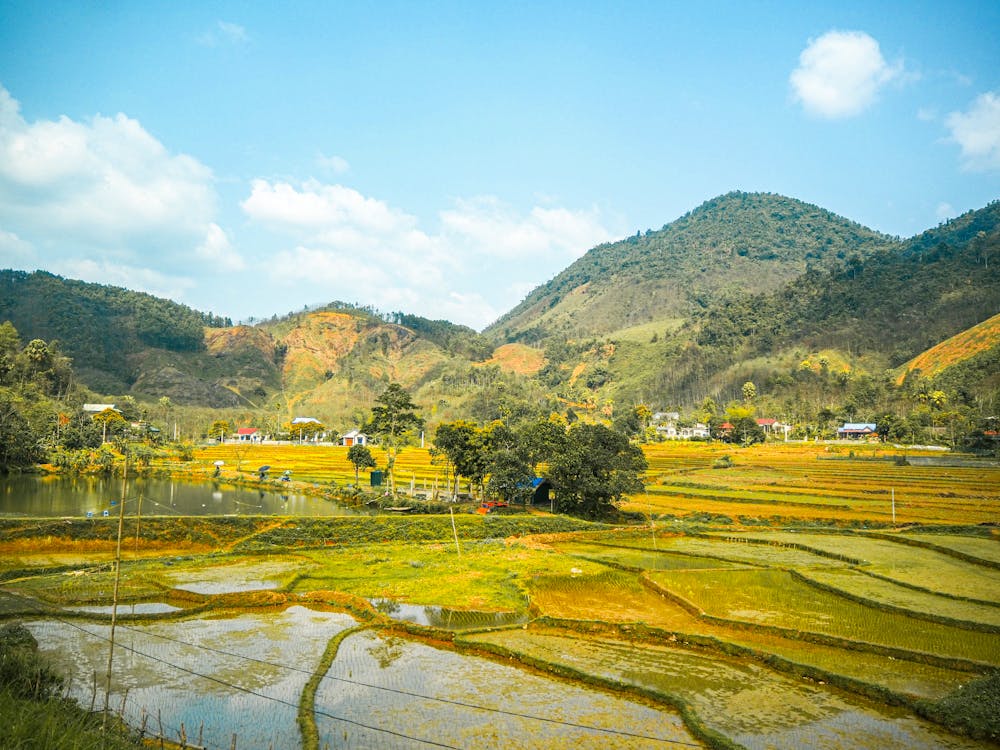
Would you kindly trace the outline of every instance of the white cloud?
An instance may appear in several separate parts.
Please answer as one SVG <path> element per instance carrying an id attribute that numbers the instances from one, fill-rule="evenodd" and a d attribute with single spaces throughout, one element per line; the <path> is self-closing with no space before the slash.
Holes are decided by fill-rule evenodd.
<path id="1" fill-rule="evenodd" d="M 215 223 L 210 223 L 204 240 L 195 250 L 197 257 L 210 264 L 211 269 L 235 271 L 244 269 L 246 264 L 243 258 L 233 248 L 225 231 Z"/>
<path id="2" fill-rule="evenodd" d="M 609 239 L 610 235 L 600 223 L 597 211 L 572 211 L 562 208 L 534 208 L 524 217 L 492 196 L 482 196 L 474 199 L 456 201 L 454 208 L 440 212 L 443 234 L 451 244 L 463 246 L 476 253 L 509 259 L 539 258 L 539 256 L 558 256 L 561 260 L 578 257 L 593 246 Z"/>
<path id="3" fill-rule="evenodd" d="M 937 207 L 935 213 L 937 220 L 942 221 L 950 218 L 955 215 L 955 211 L 952 205 L 947 202 L 940 202 Z"/>
<path id="4" fill-rule="evenodd" d="M 810 42 L 800 55 L 798 67 L 791 73 L 790 80 L 795 97 L 808 113 L 826 118 L 843 118 L 860 114 L 874 102 L 881 88 L 891 81 L 902 77 L 903 67 L 901 61 L 891 65 L 883 58 L 878 42 L 867 33 L 856 31 L 831 31 Z"/>
<path id="5" fill-rule="evenodd" d="M 240 206 L 252 218 L 267 224 L 292 230 L 312 230 L 342 228 L 352 228 L 384 235 L 409 229 L 417 223 L 414 217 L 392 209 L 382 201 L 366 197 L 354 190 L 340 185 L 326 185 L 313 180 L 308 181 L 298 188 L 286 182 L 271 183 L 257 178 L 252 184 L 251 194 Z"/>
<path id="6" fill-rule="evenodd" d="M 946 117 L 946 124 L 951 134 L 949 138 L 960 146 L 964 169 L 971 171 L 991 171 L 1000 169 L 1000 97 L 992 91 L 979 95 L 966 112 L 953 112 Z"/>
<path id="7" fill-rule="evenodd" d="M 19 266 L 34 256 L 34 250 L 30 243 L 26 242 L 13 233 L 0 229 L 0 266 L 5 267 Z"/>
<path id="8" fill-rule="evenodd" d="M 321 154 L 316 158 L 319 165 L 336 175 L 341 175 L 350 171 L 350 164 L 346 159 L 338 155 L 326 156 Z"/>
<path id="9" fill-rule="evenodd" d="M 121 114 L 111 117 L 97 115 L 88 122 L 77 122 L 67 118 L 29 123 L 22 118 L 16 101 L 0 86 L 0 220 L 28 238 L 37 232 L 50 238 L 61 237 L 80 242 L 122 247 L 153 234 L 170 241 L 203 235 L 216 206 L 212 172 L 190 156 L 172 155 L 136 121 Z"/>
<path id="10" fill-rule="evenodd" d="M 596 210 L 576 211 L 555 207 L 536 207 L 524 214 L 491 197 L 455 201 L 454 206 L 439 213 L 440 227 L 435 233 L 423 230 L 414 216 L 342 185 L 321 184 L 313 179 L 300 184 L 255 179 L 249 196 L 241 204 L 248 217 L 293 239 L 294 249 L 283 250 L 269 260 L 270 278 L 298 289 L 302 297 L 312 302 L 336 300 L 363 301 L 384 310 L 403 310 L 437 318 L 441 317 L 481 327 L 496 319 L 498 310 L 519 302 L 522 290 L 539 284 L 596 243 L 609 239 Z"/>
<path id="11" fill-rule="evenodd" d="M 250 41 L 250 37 L 245 27 L 235 23 L 219 20 L 213 28 L 198 35 L 195 40 L 201 45 L 207 47 L 216 47 L 223 44 L 236 45 L 244 44 Z"/>
<path id="12" fill-rule="evenodd" d="M 167 274 L 148 268 L 89 259 L 72 259 L 67 261 L 59 262 L 46 270 L 71 278 L 89 282 L 123 287 L 135 291 L 144 292 L 158 297 L 181 301 L 188 292 L 197 286 L 197 282 L 192 278 Z"/>

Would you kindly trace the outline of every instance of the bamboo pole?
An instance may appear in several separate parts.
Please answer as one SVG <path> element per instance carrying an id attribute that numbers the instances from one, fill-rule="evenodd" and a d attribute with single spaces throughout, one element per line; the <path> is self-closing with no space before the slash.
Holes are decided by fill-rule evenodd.
<path id="1" fill-rule="evenodd" d="M 128 452 L 126 447 L 123 475 L 122 492 L 120 501 L 115 561 L 115 573 L 109 641 L 109 651 L 106 678 L 106 690 L 102 726 L 102 731 L 106 731 L 109 707 L 117 615 L 117 607 L 120 583 L 121 549 L 124 521 L 124 509 L 127 490 L 128 472 Z"/>

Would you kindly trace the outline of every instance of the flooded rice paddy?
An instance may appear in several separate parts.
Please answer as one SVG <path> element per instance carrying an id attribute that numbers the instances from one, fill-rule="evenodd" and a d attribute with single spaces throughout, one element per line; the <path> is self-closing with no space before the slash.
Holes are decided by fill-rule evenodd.
<path id="1" fill-rule="evenodd" d="M 687 703 L 709 729 L 748 748 L 827 748 L 838 750 L 861 747 L 912 749 L 921 748 L 974 748 L 978 744 L 954 737 L 930 723 L 855 696 L 832 692 L 813 682 L 780 674 L 752 662 L 675 648 L 519 631 L 475 635 L 480 641 L 496 644 L 512 651 L 570 667 L 592 675 L 648 689 Z"/>
<path id="2" fill-rule="evenodd" d="M 970 748 L 991 746 L 918 716 L 917 703 L 942 701 L 1000 667 L 1000 606 L 994 606 L 1000 569 L 990 564 L 994 538 L 956 534 L 920 546 L 862 535 L 749 531 L 716 533 L 591 532 L 533 539 L 451 544 L 452 526 L 443 524 L 442 542 L 318 546 L 256 554 L 229 552 L 138 560 L 125 568 L 109 704 L 133 726 L 177 740 L 181 731 L 206 748 L 256 748 L 408 748 L 413 747 L 644 748 L 704 746 L 762 748 Z M 5 587 L 63 612 L 26 618 L 44 653 L 74 679 L 69 692 L 83 704 L 103 706 L 110 625 L 110 580 L 107 571 L 22 571 Z"/>
<path id="3" fill-rule="evenodd" d="M 676 711 L 524 671 L 508 665 L 366 630 L 348 636 L 340 645 L 333 663 L 320 682 L 313 707 L 321 747 L 356 748 L 407 748 L 427 746 L 466 748 L 520 747 L 531 748 L 593 747 L 622 748 L 668 747 L 677 743 L 700 746 Z M 187 737 L 208 747 L 229 747 L 234 733 L 240 748 L 290 748 L 302 745 L 296 718 L 301 693 L 330 637 L 357 624 L 348 615 L 324 613 L 296 606 L 277 614 L 249 614 L 236 617 L 120 627 L 117 638 L 117 664 L 110 702 L 133 725 L 179 738 L 182 726 Z M 28 625 L 56 665 L 77 675 L 97 675 L 97 701 L 102 701 L 109 626 L 38 620 Z M 85 706 L 95 698 L 94 681 L 76 681 L 70 693 Z"/>

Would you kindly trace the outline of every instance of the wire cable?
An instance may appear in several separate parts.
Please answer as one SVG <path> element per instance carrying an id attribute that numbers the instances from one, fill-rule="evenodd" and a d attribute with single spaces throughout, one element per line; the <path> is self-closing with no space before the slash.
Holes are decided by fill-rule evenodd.
<path id="1" fill-rule="evenodd" d="M 408 697 L 517 718 L 549 723 L 566 727 L 664 743 L 671 745 L 691 747 L 702 747 L 698 744 L 676 739 L 660 738 L 628 731 L 583 724 L 450 699 L 426 695 L 397 688 L 393 688 L 326 674 L 321 676 L 321 680 L 327 679 L 359 687 L 383 691 Z M 187 641 L 119 624 L 119 628 L 141 635 L 150 636 L 188 647 L 312 676 L 317 675 L 313 671 Z M 143 656 L 176 669 L 252 695 L 298 708 L 296 704 L 232 684 L 220 679 L 172 664 L 163 659 L 127 646 L 120 646 L 136 655 Z M 441 747 L 451 747 L 444 744 L 400 734 L 391 730 L 376 727 L 325 712 L 314 708 L 314 712 L 320 716 L 353 724 L 363 728 L 387 733 Z M 37 609 L 42 613 L 63 624 L 77 629 L 95 638 L 107 641 L 105 637 L 71 622 L 63 620 L 50 611 Z M 12 596 L 32 601 L 23 595 L 7 591 Z"/>

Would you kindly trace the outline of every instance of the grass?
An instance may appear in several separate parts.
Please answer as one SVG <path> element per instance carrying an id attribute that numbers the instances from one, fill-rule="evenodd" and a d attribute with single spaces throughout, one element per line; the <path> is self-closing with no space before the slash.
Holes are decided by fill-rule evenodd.
<path id="1" fill-rule="evenodd" d="M 45 664 L 38 652 L 38 645 L 31 633 L 21 625 L 8 624 L 0 628 L 0 746 L 13 750 L 17 748 L 57 748 L 69 750 L 123 750 L 143 747 L 142 743 L 113 718 L 102 728 L 103 718 L 100 714 L 92 713 L 61 697 L 62 679 Z"/>

